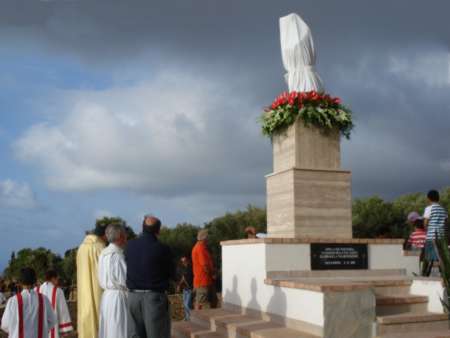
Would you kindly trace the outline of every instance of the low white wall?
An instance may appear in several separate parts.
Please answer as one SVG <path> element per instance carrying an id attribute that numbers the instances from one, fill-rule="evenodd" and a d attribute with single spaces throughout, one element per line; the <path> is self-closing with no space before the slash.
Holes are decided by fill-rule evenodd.
<path id="1" fill-rule="evenodd" d="M 441 302 L 441 299 L 444 299 L 445 293 L 445 289 L 442 284 L 441 280 L 435 280 L 431 279 L 429 280 L 425 279 L 414 279 L 410 289 L 411 294 L 423 296 L 427 296 L 429 300 L 428 305 L 428 311 L 436 313 L 444 313 L 444 309 Z"/>
<path id="2" fill-rule="evenodd" d="M 288 318 L 305 322 L 322 327 L 324 322 L 323 296 L 321 292 L 271 286 L 264 283 L 267 272 L 267 265 L 276 265 L 275 262 L 282 264 L 296 261 L 298 252 L 292 250 L 290 255 L 279 256 L 284 250 L 267 250 L 267 244 L 249 244 L 243 245 L 222 246 L 222 277 L 223 299 L 225 303 L 258 311 L 269 313 Z M 276 261 L 271 255 L 277 255 Z"/>
<path id="3" fill-rule="evenodd" d="M 266 244 L 266 271 L 289 271 L 310 270 L 310 244 Z"/>
<path id="4" fill-rule="evenodd" d="M 408 275 L 412 275 L 414 273 L 419 274 L 420 270 L 419 263 L 419 257 L 415 256 L 403 256 L 403 249 L 401 244 L 369 244 L 368 250 L 369 262 L 369 269 L 406 269 Z"/>
<path id="5" fill-rule="evenodd" d="M 323 327 L 325 322 L 324 301 L 324 293 L 307 290 L 266 285 L 265 280 L 269 271 L 310 271 L 310 244 L 306 243 L 288 244 L 251 243 L 246 244 L 226 245 L 222 246 L 222 259 L 223 297 L 224 303 L 261 312 L 269 313 L 283 317 L 308 323 L 318 327 Z M 408 273 L 418 272 L 418 256 L 403 256 L 402 245 L 398 244 L 369 244 L 368 248 L 369 260 L 369 269 L 406 269 Z M 442 312 L 437 293 L 440 289 L 434 284 L 430 287 L 424 284 L 418 283 L 414 285 L 419 294 L 426 293 L 430 298 L 430 311 L 437 312 Z"/>

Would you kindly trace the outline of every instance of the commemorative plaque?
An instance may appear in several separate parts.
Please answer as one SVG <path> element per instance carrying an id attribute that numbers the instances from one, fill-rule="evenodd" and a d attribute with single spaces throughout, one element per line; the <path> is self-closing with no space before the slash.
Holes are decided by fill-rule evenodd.
<path id="1" fill-rule="evenodd" d="M 368 269 L 368 253 L 367 244 L 339 244 L 333 243 L 329 244 L 323 243 L 311 243 L 311 270 L 343 270 L 364 269 Z"/>

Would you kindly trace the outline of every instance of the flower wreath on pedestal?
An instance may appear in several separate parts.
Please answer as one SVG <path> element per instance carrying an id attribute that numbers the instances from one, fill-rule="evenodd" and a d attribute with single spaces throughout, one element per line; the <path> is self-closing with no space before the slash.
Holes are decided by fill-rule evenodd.
<path id="1" fill-rule="evenodd" d="M 294 92 L 285 92 L 278 96 L 274 101 L 270 107 L 266 108 L 261 118 L 262 130 L 263 134 L 271 138 L 277 133 L 285 129 L 296 122 L 298 118 L 302 119 L 306 126 L 314 125 L 325 132 L 337 128 L 344 137 L 349 138 L 353 127 L 352 116 L 352 112 L 346 107 L 342 105 L 340 99 L 327 94 L 314 91 L 306 92 Z"/>

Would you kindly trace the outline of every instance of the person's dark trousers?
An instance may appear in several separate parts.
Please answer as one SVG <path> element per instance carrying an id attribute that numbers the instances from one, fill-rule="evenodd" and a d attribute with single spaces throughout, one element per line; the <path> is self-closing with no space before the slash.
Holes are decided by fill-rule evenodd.
<path id="1" fill-rule="evenodd" d="M 170 338 L 171 332 L 171 323 L 169 303 L 167 295 L 164 293 L 150 291 L 140 292 L 136 292 L 130 291 L 128 294 L 128 338 Z"/>

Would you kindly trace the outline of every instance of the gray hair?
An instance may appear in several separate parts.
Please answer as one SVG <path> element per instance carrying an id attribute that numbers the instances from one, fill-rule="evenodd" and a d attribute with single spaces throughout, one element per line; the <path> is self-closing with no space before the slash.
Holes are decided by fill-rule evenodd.
<path id="1" fill-rule="evenodd" d="M 208 231 L 207 229 L 203 229 L 199 231 L 197 235 L 197 240 L 199 241 L 206 240 L 208 237 Z"/>
<path id="2" fill-rule="evenodd" d="M 125 233 L 125 229 L 122 223 L 112 223 L 106 228 L 106 232 L 105 232 L 107 240 L 110 243 L 115 243 L 120 237 L 122 233 Z"/>

